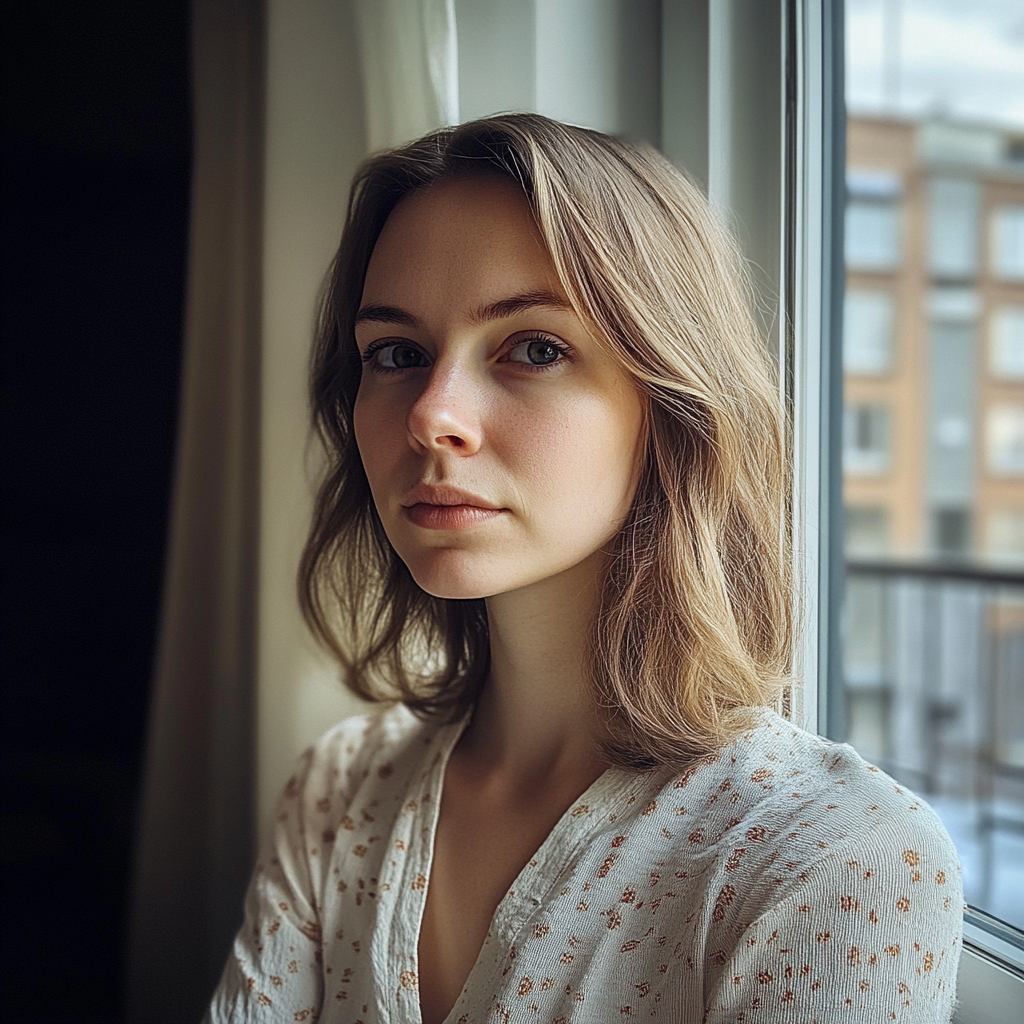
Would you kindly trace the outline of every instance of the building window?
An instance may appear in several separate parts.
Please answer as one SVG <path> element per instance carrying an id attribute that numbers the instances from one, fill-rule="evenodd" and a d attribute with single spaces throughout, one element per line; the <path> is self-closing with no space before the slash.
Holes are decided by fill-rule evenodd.
<path id="1" fill-rule="evenodd" d="M 874 557 L 886 554 L 889 547 L 889 516 L 886 508 L 873 506 L 848 506 L 845 511 L 845 548 L 847 556 L 856 557 Z"/>
<path id="2" fill-rule="evenodd" d="M 843 467 L 845 472 L 854 475 L 877 475 L 885 473 L 889 469 L 890 457 L 891 418 L 889 408 L 885 405 L 876 403 L 850 404 L 844 411 L 844 444 Z"/>
<path id="3" fill-rule="evenodd" d="M 926 299 L 929 321 L 927 340 L 927 457 L 926 486 L 929 506 L 936 508 L 970 507 L 974 502 L 978 471 L 974 440 L 976 433 L 979 367 L 977 317 L 980 313 L 980 297 L 977 289 L 958 287 L 931 288 Z"/>
<path id="4" fill-rule="evenodd" d="M 1015 280 L 1024 280 L 1024 205 L 1006 205 L 995 208 L 992 217 L 992 259 L 993 271 L 998 277 Z"/>
<path id="5" fill-rule="evenodd" d="M 894 324 L 894 303 L 892 295 L 887 292 L 849 289 L 844 298 L 843 371 L 853 374 L 872 375 L 883 374 L 890 370 L 892 363 Z"/>
<path id="6" fill-rule="evenodd" d="M 991 407 L 988 412 L 986 425 L 987 457 L 988 467 L 991 472 L 1001 475 L 1024 476 L 1024 404 L 999 404 Z"/>
<path id="7" fill-rule="evenodd" d="M 899 209 L 900 178 L 891 172 L 871 171 L 849 171 L 847 177 L 848 200 L 846 208 L 845 227 L 846 262 L 850 268 L 865 270 L 893 270 L 900 262 Z"/>
<path id="8" fill-rule="evenodd" d="M 973 324 L 981 313 L 981 298 L 976 288 L 943 286 L 930 288 L 927 298 L 927 308 L 929 317 L 934 323 L 955 324 Z"/>
<path id="9" fill-rule="evenodd" d="M 928 198 L 929 233 L 928 238 L 928 269 L 935 278 L 968 279 L 976 273 L 978 260 L 979 186 L 975 180 L 956 178 L 934 178 L 929 183 Z"/>
<path id="10" fill-rule="evenodd" d="M 994 377 L 1009 380 L 1024 380 L 1024 306 L 1004 306 L 994 311 L 990 324 L 989 368 Z"/>
<path id="11" fill-rule="evenodd" d="M 1003 508 L 992 511 L 987 521 L 985 544 L 987 554 L 996 560 L 1017 565 L 1024 565 L 1024 508 Z"/>
<path id="12" fill-rule="evenodd" d="M 940 507 L 932 511 L 933 548 L 941 556 L 962 556 L 968 554 L 971 546 L 970 529 L 970 509 L 962 507 Z"/>

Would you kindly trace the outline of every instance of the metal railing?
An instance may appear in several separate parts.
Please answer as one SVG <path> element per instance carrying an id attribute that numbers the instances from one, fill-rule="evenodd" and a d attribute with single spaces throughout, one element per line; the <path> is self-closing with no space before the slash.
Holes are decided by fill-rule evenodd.
<path id="1" fill-rule="evenodd" d="M 868 759 L 924 796 L 937 810 L 957 844 L 965 870 L 965 890 L 969 902 L 1024 929 L 1024 572 L 961 562 L 909 561 L 851 558 L 847 560 L 843 621 L 844 671 L 829 699 L 839 700 L 845 711 L 845 737 Z"/>

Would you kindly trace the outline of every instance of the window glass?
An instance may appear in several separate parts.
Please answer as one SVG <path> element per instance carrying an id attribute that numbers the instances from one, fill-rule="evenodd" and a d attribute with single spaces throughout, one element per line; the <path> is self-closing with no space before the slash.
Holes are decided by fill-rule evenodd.
<path id="1" fill-rule="evenodd" d="M 843 491 L 846 567 L 842 620 L 842 673 L 830 683 L 836 734 L 931 803 L 951 833 L 964 867 L 966 900 L 1019 929 L 1024 929 L 1024 65 L 1020 48 L 1019 5 L 993 3 L 958 4 L 943 0 L 846 0 L 847 136 L 846 287 L 843 323 Z"/>
<path id="2" fill-rule="evenodd" d="M 994 211 L 992 219 L 992 248 L 994 273 L 1000 278 L 1018 280 L 1024 280 L 1024 204 L 1000 206 Z"/>
<path id="3" fill-rule="evenodd" d="M 968 278 L 974 274 L 977 264 L 979 184 L 973 177 L 952 178 L 936 176 L 928 179 L 928 198 L 927 219 L 929 269 L 935 277 Z"/>
<path id="4" fill-rule="evenodd" d="M 846 508 L 846 548 L 849 552 L 869 557 L 883 555 L 888 552 L 889 540 L 889 515 L 886 507 L 876 506 L 855 506 Z"/>
<path id="5" fill-rule="evenodd" d="M 1008 380 L 1024 380 L 1024 306 L 1003 306 L 995 309 L 992 315 L 990 342 L 990 371 L 993 376 Z"/>
<path id="6" fill-rule="evenodd" d="M 844 412 L 844 450 L 843 454 L 844 470 L 850 474 L 872 476 L 882 474 L 889 468 L 890 454 L 890 416 L 888 407 L 882 403 L 858 403 L 848 405 Z"/>
<path id="7" fill-rule="evenodd" d="M 994 405 L 988 410 L 986 443 L 988 464 L 991 471 L 999 475 L 1024 476 L 1024 403 Z"/>
<path id="8" fill-rule="evenodd" d="M 1011 507 L 997 508 L 989 514 L 987 525 L 986 542 L 987 552 L 994 561 L 1024 567 L 1024 507 L 1016 508 Z"/>
<path id="9" fill-rule="evenodd" d="M 870 375 L 882 374 L 888 371 L 892 363 L 894 300 L 888 292 L 862 289 L 849 289 L 844 298 L 843 358 L 844 369 L 847 373 Z"/>
<path id="10" fill-rule="evenodd" d="M 898 208 L 894 201 L 859 198 L 851 198 L 847 205 L 846 218 L 846 256 L 848 263 L 866 270 L 890 270 L 896 267 L 899 261 Z"/>

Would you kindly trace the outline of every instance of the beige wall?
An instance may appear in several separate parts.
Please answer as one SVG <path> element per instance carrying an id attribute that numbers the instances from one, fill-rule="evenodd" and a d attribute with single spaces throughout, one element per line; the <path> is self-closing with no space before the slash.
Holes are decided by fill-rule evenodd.
<path id="1" fill-rule="evenodd" d="M 317 292 L 340 237 L 349 181 L 365 153 L 362 89 L 350 4 L 317 0 L 270 0 L 267 6 L 267 91 L 265 160 L 262 429 L 257 742 L 257 801 L 261 833 L 299 752 L 330 725 L 360 709 L 341 687 L 335 667 L 317 650 L 302 623 L 295 598 L 296 569 L 309 518 L 316 453 L 309 436 L 306 376 Z"/>

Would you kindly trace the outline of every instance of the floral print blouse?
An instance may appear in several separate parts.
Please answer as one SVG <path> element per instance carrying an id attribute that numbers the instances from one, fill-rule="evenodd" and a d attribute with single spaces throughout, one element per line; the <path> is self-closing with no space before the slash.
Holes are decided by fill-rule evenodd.
<path id="1" fill-rule="evenodd" d="M 764 710 L 756 726 L 714 757 L 697 762 L 683 774 L 606 771 L 563 816 L 497 907 L 481 952 L 445 1024 L 611 1022 L 632 1016 L 672 1024 L 946 1022 L 952 1012 L 962 929 L 962 888 L 956 853 L 940 822 L 925 803 L 843 745 L 829 743 Z M 281 800 L 273 833 L 249 887 L 245 919 L 206 1018 L 211 1024 L 315 1021 L 324 1024 L 419 1024 L 417 951 L 445 766 L 464 725 L 423 723 L 402 706 L 340 723 L 305 753 Z"/>

